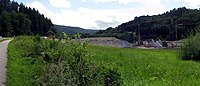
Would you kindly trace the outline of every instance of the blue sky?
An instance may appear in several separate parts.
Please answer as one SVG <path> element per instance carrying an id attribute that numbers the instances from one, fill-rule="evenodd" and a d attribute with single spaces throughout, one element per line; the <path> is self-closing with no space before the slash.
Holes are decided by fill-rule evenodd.
<path id="1" fill-rule="evenodd" d="M 15 1 L 24 3 L 26 6 L 38 9 L 39 12 L 43 14 L 47 17 L 51 19 L 54 24 L 64 25 L 69 26 L 74 26 L 81 27 L 87 29 L 105 29 L 108 27 L 116 27 L 116 26 L 134 19 L 136 16 L 149 15 L 154 15 L 161 14 L 174 8 L 182 7 L 184 6 L 187 8 L 195 9 L 199 9 L 200 7 L 200 0 L 15 0 Z"/>

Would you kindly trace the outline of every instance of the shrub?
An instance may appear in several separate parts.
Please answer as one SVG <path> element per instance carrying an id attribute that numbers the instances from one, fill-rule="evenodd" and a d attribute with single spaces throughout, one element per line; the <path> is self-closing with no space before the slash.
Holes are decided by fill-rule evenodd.
<path id="1" fill-rule="evenodd" d="M 102 73 L 101 74 L 103 78 L 104 82 L 104 85 L 109 86 L 118 86 L 122 85 L 122 80 L 121 75 L 118 71 L 117 67 L 113 65 L 111 66 L 103 66 L 101 70 Z"/>
<path id="2" fill-rule="evenodd" d="M 50 43 L 50 45 L 49 49 L 44 52 L 46 57 L 50 58 L 50 60 L 48 63 L 49 67 L 46 72 L 42 77 L 41 75 L 41 83 L 42 85 L 53 86 L 64 86 L 68 85 L 73 86 L 83 86 L 94 85 L 99 84 L 98 76 L 97 67 L 90 62 L 88 61 L 89 55 L 86 47 L 87 45 L 87 43 L 79 43 L 81 42 L 76 43 L 71 40 L 72 39 L 66 38 L 67 39 L 61 42 L 60 42 L 53 40 Z"/>
<path id="3" fill-rule="evenodd" d="M 179 57 L 184 60 L 190 60 L 199 61 L 200 59 L 200 41 L 199 43 L 200 36 L 200 32 L 195 33 L 197 34 L 192 34 L 186 39 L 184 39 L 181 47 L 179 51 Z"/>
<path id="4" fill-rule="evenodd" d="M 25 59 L 26 63 L 24 64 L 35 67 L 29 69 L 33 72 L 28 72 L 25 74 L 31 75 L 29 76 L 34 77 L 30 84 L 46 86 L 87 86 L 104 85 L 108 86 L 119 85 L 122 81 L 121 76 L 117 69 L 111 66 L 110 67 L 106 66 L 99 66 L 94 63 L 90 61 L 90 56 L 89 52 L 87 48 L 88 42 L 82 43 L 80 41 L 80 35 L 76 35 L 75 37 L 78 41 L 73 41 L 66 35 L 61 39 L 57 40 L 53 39 L 42 39 L 38 36 L 22 36 L 16 37 L 16 39 L 12 42 L 20 53 L 19 52 L 19 57 Z"/>

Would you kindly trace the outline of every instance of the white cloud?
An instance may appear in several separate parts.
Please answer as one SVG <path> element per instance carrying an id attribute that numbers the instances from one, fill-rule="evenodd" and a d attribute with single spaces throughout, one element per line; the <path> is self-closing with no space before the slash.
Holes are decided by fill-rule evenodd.
<path id="1" fill-rule="evenodd" d="M 117 1 L 119 0 L 95 0 L 95 3 L 104 3 Z"/>
<path id="2" fill-rule="evenodd" d="M 190 4 L 189 5 L 189 7 L 198 8 L 198 7 L 200 4 L 200 0 L 174 0 L 175 2 L 184 3 Z"/>
<path id="3" fill-rule="evenodd" d="M 60 14 L 59 13 L 55 13 L 49 10 L 41 3 L 37 1 L 35 1 L 31 3 L 27 3 L 26 6 L 33 8 L 34 8 L 40 12 L 40 13 L 45 15 L 46 17 L 50 18 L 53 22 L 57 24 L 58 22 L 59 24 L 62 18 L 60 18 Z"/>
<path id="4" fill-rule="evenodd" d="M 78 8 L 78 10 L 64 9 L 57 9 L 59 10 L 58 13 L 55 13 L 48 9 L 41 3 L 37 1 L 35 1 L 31 3 L 28 3 L 25 5 L 33 8 L 33 7 L 39 10 L 39 12 L 43 14 L 47 17 L 51 19 L 54 24 L 64 25 L 71 26 L 76 26 L 88 29 L 105 29 L 108 27 L 115 27 L 120 24 L 123 23 L 127 22 L 134 19 L 135 16 L 147 15 L 153 15 L 162 13 L 170 9 L 167 9 L 161 5 L 156 5 L 154 6 L 150 5 L 140 8 L 141 9 L 135 8 L 131 8 L 113 9 L 98 10 L 81 7 Z"/>
<path id="5" fill-rule="evenodd" d="M 117 1 L 121 4 L 125 4 L 136 3 L 142 3 L 143 5 L 143 0 L 119 0 Z"/>
<path id="6" fill-rule="evenodd" d="M 76 11 L 64 9 L 61 12 L 62 18 L 60 19 L 63 21 L 59 23 L 61 24 L 75 26 L 84 27 L 82 28 L 91 29 L 106 29 L 108 27 L 115 27 L 120 24 L 123 23 L 127 22 L 134 19 L 135 16 L 139 16 L 148 14 L 151 15 L 159 14 L 164 12 L 168 10 L 163 7 L 158 7 L 158 6 L 156 7 L 151 7 L 138 9 L 136 8 L 128 8 L 112 10 L 94 10 L 86 8 L 81 7 Z M 106 27 L 101 27 L 107 25 L 104 23 L 110 24 L 111 25 Z M 100 25 L 100 24 L 104 24 L 105 25 Z"/>
<path id="7" fill-rule="evenodd" d="M 95 3 L 103 3 L 114 2 L 118 2 L 120 4 L 126 4 L 124 5 L 128 4 L 133 3 L 138 3 L 146 5 L 157 5 L 161 3 L 161 1 L 159 0 L 95 0 Z"/>
<path id="8" fill-rule="evenodd" d="M 65 25 L 69 25 L 82 27 L 88 29 L 103 29 L 105 28 L 101 28 L 96 22 L 96 21 L 100 20 L 98 21 L 110 22 L 114 22 L 112 21 L 116 19 L 114 17 L 110 17 L 110 16 L 114 16 L 112 15 L 116 13 L 109 11 L 111 10 L 92 10 L 87 8 L 83 8 L 81 7 L 77 10 L 79 11 L 67 10 L 65 9 L 61 11 L 61 12 L 63 19 L 67 20 L 65 21 Z M 120 15 L 119 12 L 118 15 Z"/>
<path id="9" fill-rule="evenodd" d="M 87 0 L 80 0 L 83 2 L 87 2 Z"/>
<path id="10" fill-rule="evenodd" d="M 70 8 L 71 6 L 71 4 L 69 0 L 48 0 L 50 4 L 54 7 L 59 8 Z"/>
<path id="11" fill-rule="evenodd" d="M 56 13 L 54 13 L 49 10 L 41 3 L 37 1 L 35 1 L 31 3 L 27 3 L 26 6 L 33 8 L 34 8 L 40 12 L 42 14 L 46 14 L 44 15 L 48 17 L 55 16 Z"/>

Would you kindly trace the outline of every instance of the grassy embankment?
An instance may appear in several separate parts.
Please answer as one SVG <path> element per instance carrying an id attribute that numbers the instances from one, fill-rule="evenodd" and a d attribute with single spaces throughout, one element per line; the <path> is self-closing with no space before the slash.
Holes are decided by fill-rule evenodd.
<path id="1" fill-rule="evenodd" d="M 9 43 L 8 50 L 8 61 L 7 68 L 8 66 L 7 73 L 7 86 L 25 86 L 30 85 L 28 86 L 32 85 L 32 86 L 38 83 L 37 77 L 38 78 L 36 74 L 39 74 L 36 72 L 42 71 L 44 70 L 37 70 L 42 68 L 37 68 L 39 67 L 46 66 L 42 61 L 35 59 L 35 62 L 34 59 L 35 58 L 26 58 L 24 54 L 26 50 L 25 51 L 18 48 L 20 48 L 23 46 L 18 45 L 23 42 L 22 41 L 18 42 L 20 41 L 13 40 Z M 24 44 L 22 45 L 29 43 L 27 40 L 25 41 L 23 41 Z M 22 47 L 27 47 L 27 49 L 29 48 L 31 44 L 30 44 L 26 46 L 24 46 Z M 32 63 L 34 62 L 34 64 Z"/>
<path id="2" fill-rule="evenodd" d="M 0 42 L 4 41 L 5 40 L 0 40 Z"/>
<path id="3" fill-rule="evenodd" d="M 176 51 L 172 50 L 154 50 L 132 49 L 125 49 L 109 47 L 95 46 L 89 46 L 89 49 L 94 61 L 99 65 L 104 64 L 110 64 L 114 66 L 118 67 L 120 73 L 121 73 L 123 80 L 123 84 L 126 86 L 139 85 L 145 85 L 150 86 L 154 85 L 159 86 L 165 85 L 174 86 L 178 85 L 183 86 L 181 85 L 192 86 L 196 86 L 200 84 L 200 64 L 199 62 L 189 61 L 185 61 L 178 59 L 177 60 L 177 56 Z M 9 58 L 8 63 L 8 86 L 19 86 L 33 85 L 38 82 L 36 78 L 39 78 L 33 74 L 36 74 L 34 73 L 39 71 L 37 67 L 46 66 L 41 62 L 36 60 L 37 64 L 30 64 L 32 60 L 26 59 L 28 58 L 23 58 L 19 56 L 21 52 L 16 48 L 18 47 L 13 44 L 17 43 L 16 41 L 12 41 L 9 46 L 9 50 L 8 55 Z"/>
<path id="4" fill-rule="evenodd" d="M 7 37 L 1 40 L 0 41 L 1 42 L 5 41 L 6 40 L 12 40 L 14 38 L 12 37 Z"/>
<path id="5" fill-rule="evenodd" d="M 0 40 L 0 42 L 2 42 L 8 39 L 2 39 L 4 40 Z"/>

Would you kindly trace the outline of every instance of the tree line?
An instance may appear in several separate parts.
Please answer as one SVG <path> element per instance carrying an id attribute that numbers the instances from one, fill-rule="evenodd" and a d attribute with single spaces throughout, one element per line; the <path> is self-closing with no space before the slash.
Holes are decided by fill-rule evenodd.
<path id="1" fill-rule="evenodd" d="M 55 30 L 51 21 L 51 20 L 46 17 L 42 14 L 39 13 L 36 9 L 28 7 L 21 3 L 19 5 L 17 2 L 8 0 L 0 0 L 0 35 L 4 37 L 12 36 L 25 35 L 37 35 L 35 34 L 42 35 L 47 35 L 48 30 L 49 31 L 51 31 L 55 32 Z"/>
<path id="2" fill-rule="evenodd" d="M 142 40 L 148 39 L 152 39 L 159 38 L 163 40 L 179 40 L 185 38 L 189 33 L 191 31 L 200 26 L 200 11 L 196 9 L 188 9 L 184 7 L 176 9 L 175 7 L 174 9 L 169 11 L 162 14 L 150 16 L 145 16 L 135 17 L 135 19 L 131 21 L 124 23 L 114 28 L 112 27 L 110 27 L 105 30 L 101 30 L 94 35 L 95 36 L 112 36 L 132 42 L 135 40 L 137 40 L 139 35 Z M 135 36 L 134 34 L 135 32 Z"/>

